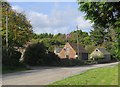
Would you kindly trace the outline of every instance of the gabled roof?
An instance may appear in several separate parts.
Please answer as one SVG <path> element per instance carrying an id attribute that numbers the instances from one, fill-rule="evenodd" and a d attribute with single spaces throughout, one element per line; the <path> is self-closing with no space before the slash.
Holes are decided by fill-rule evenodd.
<path id="1" fill-rule="evenodd" d="M 82 53 L 87 53 L 87 52 L 82 45 L 79 44 L 78 46 L 76 43 L 69 43 L 73 49 L 77 52 L 78 52 L 78 48 L 76 47 L 79 47 L 79 52 Z"/>
<path id="2" fill-rule="evenodd" d="M 104 48 L 95 48 L 97 49 L 103 53 L 104 54 L 111 54 Z"/>

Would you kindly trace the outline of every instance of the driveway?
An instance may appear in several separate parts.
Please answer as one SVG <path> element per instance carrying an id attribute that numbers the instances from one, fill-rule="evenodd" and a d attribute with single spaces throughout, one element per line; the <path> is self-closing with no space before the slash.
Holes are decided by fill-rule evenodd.
<path id="1" fill-rule="evenodd" d="M 75 67 L 33 67 L 32 66 L 33 70 L 24 71 L 20 72 L 5 74 L 3 75 L 2 80 L 2 84 L 5 85 L 45 85 L 55 82 L 55 81 L 63 79 L 67 77 L 72 76 L 77 74 L 82 73 L 87 70 L 100 67 L 105 67 L 112 66 L 118 64 L 118 62 L 116 62 L 114 63 L 98 64 L 94 65 L 90 65 Z"/>

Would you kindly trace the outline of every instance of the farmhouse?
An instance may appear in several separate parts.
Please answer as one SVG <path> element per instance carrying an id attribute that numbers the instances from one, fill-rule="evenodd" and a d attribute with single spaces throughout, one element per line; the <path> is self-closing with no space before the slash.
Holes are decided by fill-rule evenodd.
<path id="1" fill-rule="evenodd" d="M 111 60 L 111 56 L 109 52 L 105 50 L 107 49 L 104 48 L 97 48 L 90 54 L 90 58 L 94 60 L 98 60 L 100 62 L 109 62 Z"/>
<path id="2" fill-rule="evenodd" d="M 68 41 L 65 45 L 60 51 L 58 55 L 61 59 L 67 58 L 70 59 L 76 59 L 87 60 L 88 58 L 88 54 L 86 50 L 85 51 L 84 47 L 79 44 L 80 45 L 78 45 L 74 43 L 68 43 Z"/>

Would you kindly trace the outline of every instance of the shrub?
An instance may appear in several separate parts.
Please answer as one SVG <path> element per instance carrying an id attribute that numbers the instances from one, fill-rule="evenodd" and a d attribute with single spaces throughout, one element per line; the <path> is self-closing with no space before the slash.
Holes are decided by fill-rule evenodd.
<path id="1" fill-rule="evenodd" d="M 76 59 L 72 59 L 64 58 L 66 59 L 61 59 L 61 66 L 77 66 L 84 65 L 84 61 L 83 61 Z"/>
<path id="2" fill-rule="evenodd" d="M 32 44 L 27 47 L 25 52 L 23 56 L 24 58 L 23 62 L 26 64 L 30 65 L 34 65 L 32 66 L 37 65 L 44 65 L 44 64 L 46 53 L 47 48 L 45 47 L 43 43 L 36 43 Z"/>
<path id="3" fill-rule="evenodd" d="M 47 55 L 46 60 L 47 64 L 50 65 L 59 65 L 60 63 L 60 58 L 54 53 L 53 52 L 49 52 Z"/>
<path id="4" fill-rule="evenodd" d="M 24 57 L 24 58 L 23 62 L 28 65 L 36 66 L 37 65 L 45 65 L 43 66 L 51 65 L 55 65 L 59 64 L 59 59 L 60 61 L 59 57 L 52 52 L 49 52 L 47 51 L 47 47 L 42 43 L 35 43 L 33 44 L 32 44 L 27 47 L 23 57 Z"/>
<path id="5" fill-rule="evenodd" d="M 10 67 L 14 66 L 18 66 L 19 65 L 19 61 L 21 56 L 21 53 L 17 51 L 13 48 L 9 48 L 7 49 L 3 47 L 2 50 L 2 62 L 3 66 L 12 66 Z"/>

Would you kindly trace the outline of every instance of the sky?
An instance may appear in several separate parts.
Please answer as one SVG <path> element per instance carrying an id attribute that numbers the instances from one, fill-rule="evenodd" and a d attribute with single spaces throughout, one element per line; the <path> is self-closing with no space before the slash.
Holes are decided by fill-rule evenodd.
<path id="1" fill-rule="evenodd" d="M 67 34 L 71 32 L 72 31 L 77 30 L 76 28 L 77 24 L 80 30 L 81 29 L 83 31 L 89 32 L 92 28 L 92 23 L 90 23 L 90 20 L 85 20 L 84 17 L 85 14 L 82 12 L 78 10 L 78 6 L 79 7 L 77 3 L 75 2 L 10 2 L 11 5 L 13 10 L 18 11 L 16 12 L 21 12 L 25 14 L 28 20 L 30 20 L 30 24 L 31 23 L 33 27 L 33 31 L 38 34 L 43 33 L 50 33 L 55 34 L 60 33 Z"/>

